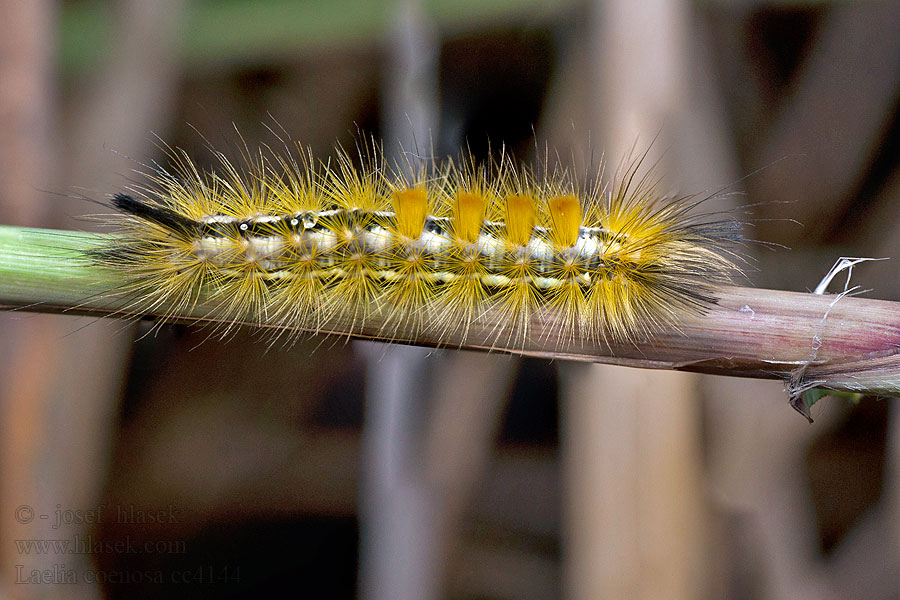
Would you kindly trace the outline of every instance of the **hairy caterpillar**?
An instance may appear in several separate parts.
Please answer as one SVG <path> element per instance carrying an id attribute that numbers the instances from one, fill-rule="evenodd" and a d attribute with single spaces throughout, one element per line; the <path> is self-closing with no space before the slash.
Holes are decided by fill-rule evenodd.
<path id="1" fill-rule="evenodd" d="M 359 167 L 342 148 L 332 162 L 318 163 L 306 149 L 284 155 L 246 152 L 240 167 L 218 152 L 218 169 L 202 172 L 184 151 L 169 149 L 171 167 L 153 167 L 148 183 L 112 197 L 121 234 L 90 254 L 91 260 L 120 273 L 126 282 L 116 294 L 140 306 L 164 307 L 162 323 L 203 303 L 212 307 L 208 316 L 228 330 L 233 323 L 248 322 L 289 331 L 340 331 L 353 335 L 377 323 L 379 338 L 414 339 L 420 330 L 466 333 L 472 325 L 489 328 L 493 343 L 512 347 L 527 338 L 533 317 L 552 316 L 559 339 L 621 342 L 645 340 L 661 327 L 676 326 L 685 311 L 701 311 L 715 301 L 714 286 L 729 283 L 736 268 L 733 260 L 739 225 L 734 220 L 694 214 L 698 199 L 662 197 L 656 190 L 652 177 L 638 175 L 639 160 L 624 168 L 610 185 L 599 176 L 579 184 L 568 168 L 544 164 L 542 172 L 518 165 L 507 155 L 484 165 L 467 156 L 458 161 L 388 164 L 376 142 L 358 144 Z"/>

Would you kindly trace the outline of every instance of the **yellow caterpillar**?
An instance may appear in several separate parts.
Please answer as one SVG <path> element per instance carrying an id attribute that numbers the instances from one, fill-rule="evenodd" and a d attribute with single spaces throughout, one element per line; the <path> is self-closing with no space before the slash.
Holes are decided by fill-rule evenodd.
<path id="1" fill-rule="evenodd" d="M 532 319 L 552 312 L 562 339 L 640 341 L 662 327 L 676 326 L 684 311 L 700 311 L 715 301 L 714 286 L 729 283 L 736 269 L 732 259 L 740 225 L 733 220 L 693 214 L 697 200 L 659 197 L 650 178 L 638 179 L 638 162 L 624 169 L 610 186 L 598 176 L 589 184 L 578 184 L 566 168 L 543 165 L 545 173 L 517 166 L 507 154 L 488 164 L 478 164 L 470 157 L 416 168 L 388 165 L 375 142 L 358 147 L 360 167 L 340 148 L 334 162 L 317 163 L 307 150 L 280 157 L 262 151 L 239 167 L 217 152 L 219 167 L 213 172 L 201 172 L 183 150 L 170 150 L 171 168 L 155 167 L 148 184 L 113 197 L 122 233 L 90 258 L 122 274 L 127 283 L 119 293 L 143 306 L 166 307 L 164 320 L 212 301 L 211 318 L 223 323 L 250 322 L 290 330 L 321 330 L 337 319 L 351 335 L 377 322 L 379 337 L 413 339 L 422 327 L 464 334 L 474 325 L 490 328 L 495 343 L 509 346 L 523 342 Z"/>

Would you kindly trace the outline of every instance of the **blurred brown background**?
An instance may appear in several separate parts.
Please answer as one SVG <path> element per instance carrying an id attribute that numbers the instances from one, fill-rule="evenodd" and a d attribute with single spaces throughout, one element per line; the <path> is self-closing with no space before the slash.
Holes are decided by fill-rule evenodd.
<path id="1" fill-rule="evenodd" d="M 667 598 L 900 598 L 900 417 L 895 400 L 820 400 L 811 426 L 789 408 L 779 384 L 316 339 L 271 350 L 248 331 L 222 343 L 197 330 L 95 321 L 63 316 L 5 314 L 0 316 L 0 598 L 239 598 L 283 594 L 305 598 L 422 599 Z M 0 223 L 26 226 L 90 228 L 75 218 L 101 209 L 74 196 L 101 199 L 121 189 L 153 160 L 164 160 L 156 138 L 187 149 L 202 166 L 213 164 L 207 145 L 234 154 L 239 133 L 251 148 L 297 138 L 325 158 L 335 143 L 352 144 L 358 128 L 382 138 L 389 154 L 402 146 L 451 155 L 467 144 L 479 158 L 503 143 L 526 161 L 544 141 L 582 167 L 604 156 L 613 166 L 634 145 L 658 155 L 667 187 L 687 194 L 727 188 L 714 207 L 748 213 L 749 260 L 751 284 L 798 291 L 812 289 L 839 255 L 900 258 L 900 6 L 897 2 L 669 0 L 383 0 L 0 0 Z M 879 298 L 900 299 L 894 259 L 857 268 L 853 281 Z"/>

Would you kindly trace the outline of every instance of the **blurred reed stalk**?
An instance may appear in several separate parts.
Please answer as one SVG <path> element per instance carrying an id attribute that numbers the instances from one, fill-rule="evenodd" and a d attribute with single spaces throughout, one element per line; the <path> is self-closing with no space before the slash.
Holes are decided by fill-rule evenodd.
<path id="1" fill-rule="evenodd" d="M 785 380 L 793 407 L 809 418 L 808 406 L 801 398 L 801 393 L 811 388 L 889 396 L 900 395 L 900 303 L 849 296 L 821 295 L 739 287 L 718 288 L 718 302 L 703 314 L 685 314 L 676 328 L 661 329 L 651 338 L 622 342 L 560 337 L 560 322 L 550 314 L 534 314 L 526 337 L 521 343 L 503 345 L 506 338 L 489 326 L 473 324 L 467 334 L 426 326 L 414 335 L 401 332 L 388 340 L 381 334 L 378 310 L 365 328 L 336 317 L 314 333 L 343 335 L 352 330 L 352 337 L 428 346 L 487 350 L 555 359 L 605 363 L 633 367 L 690 371 L 722 375 Z M 84 251 L 106 243 L 108 236 L 88 233 L 0 226 L 0 309 L 134 318 L 167 314 L 168 306 L 145 307 L 110 293 L 122 285 L 115 275 L 86 261 Z M 185 323 L 215 323 L 213 303 L 202 303 L 173 319 Z M 487 314 L 482 323 L 495 322 Z"/>

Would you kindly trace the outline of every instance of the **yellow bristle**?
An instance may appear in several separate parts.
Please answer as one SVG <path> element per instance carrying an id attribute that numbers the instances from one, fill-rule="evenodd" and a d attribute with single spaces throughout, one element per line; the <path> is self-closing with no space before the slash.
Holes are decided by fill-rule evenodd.
<path id="1" fill-rule="evenodd" d="M 457 196 L 454 204 L 453 213 L 455 233 L 460 240 L 471 243 L 476 242 L 484 220 L 486 205 L 486 199 L 480 194 L 469 192 L 460 192 Z"/>
<path id="2" fill-rule="evenodd" d="M 395 220 L 397 231 L 401 236 L 412 239 L 418 238 L 421 234 L 424 226 L 427 213 L 427 194 L 425 190 L 419 189 L 396 190 L 392 197 L 392 204 L 395 215 Z"/>
<path id="3" fill-rule="evenodd" d="M 507 197 L 506 202 L 506 234 L 509 241 L 514 244 L 522 246 L 527 245 L 532 235 L 536 217 L 534 202 L 531 197 L 523 195 L 512 195 Z"/>
<path id="4" fill-rule="evenodd" d="M 568 247 L 574 245 L 577 240 L 582 222 L 582 213 L 580 204 L 577 197 L 570 195 L 551 198 L 548 203 L 552 225 L 551 236 L 552 240 L 556 245 Z"/>

